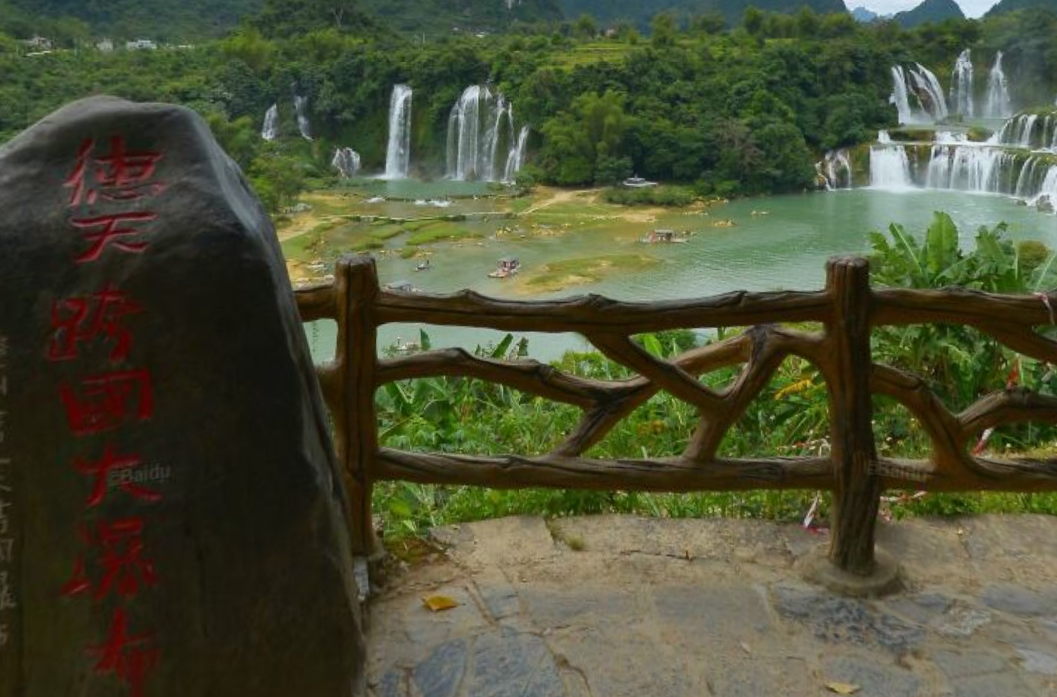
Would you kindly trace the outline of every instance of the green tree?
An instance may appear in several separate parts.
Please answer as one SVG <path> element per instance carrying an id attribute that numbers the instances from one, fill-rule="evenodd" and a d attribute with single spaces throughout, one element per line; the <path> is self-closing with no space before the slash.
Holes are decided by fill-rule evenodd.
<path id="1" fill-rule="evenodd" d="M 573 26 L 573 34 L 580 39 L 593 39 L 598 33 L 598 29 L 594 19 L 590 15 L 582 14 L 576 21 Z"/>
<path id="2" fill-rule="evenodd" d="M 668 13 L 660 13 L 655 15 L 651 23 L 651 45 L 656 48 L 670 47 L 675 45 L 678 37 L 678 26 L 673 16 Z"/>

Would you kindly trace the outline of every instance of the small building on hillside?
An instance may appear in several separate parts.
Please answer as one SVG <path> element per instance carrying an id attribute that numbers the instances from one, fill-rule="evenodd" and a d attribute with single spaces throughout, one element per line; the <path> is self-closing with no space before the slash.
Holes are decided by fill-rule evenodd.
<path id="1" fill-rule="evenodd" d="M 114 51 L 114 44 L 112 40 L 108 38 L 105 38 L 95 44 L 96 49 L 102 52 L 106 52 L 108 53 Z"/>
<path id="2" fill-rule="evenodd" d="M 157 45 L 154 41 L 147 39 L 137 39 L 135 40 L 126 41 L 125 46 L 126 50 L 157 50 Z"/>
<path id="3" fill-rule="evenodd" d="M 31 51 L 49 51 L 53 49 L 53 42 L 48 38 L 36 35 L 30 39 L 22 41 Z"/>

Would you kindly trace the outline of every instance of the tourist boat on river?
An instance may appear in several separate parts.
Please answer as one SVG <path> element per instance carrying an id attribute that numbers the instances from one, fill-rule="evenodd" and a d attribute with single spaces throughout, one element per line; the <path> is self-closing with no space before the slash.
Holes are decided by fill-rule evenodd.
<path id="1" fill-rule="evenodd" d="M 685 236 L 678 233 L 671 229 L 655 229 L 646 236 L 640 239 L 640 243 L 650 244 L 686 243 Z"/>
<path id="2" fill-rule="evenodd" d="M 405 280 L 401 280 L 384 284 L 383 289 L 391 292 L 414 293 L 420 292 L 421 291 L 410 282 Z"/>
<path id="3" fill-rule="evenodd" d="M 518 258 L 514 257 L 504 257 L 499 260 L 496 269 L 487 275 L 491 278 L 506 278 L 518 273 L 520 266 Z"/>
<path id="4" fill-rule="evenodd" d="M 623 181 L 624 186 L 632 188 L 643 188 L 657 186 L 657 182 L 647 180 L 644 178 L 636 176 L 632 176 Z"/>

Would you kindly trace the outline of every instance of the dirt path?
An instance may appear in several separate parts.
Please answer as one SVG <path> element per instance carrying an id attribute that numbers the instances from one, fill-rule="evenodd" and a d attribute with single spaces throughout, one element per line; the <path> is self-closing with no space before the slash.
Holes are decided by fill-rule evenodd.
<path id="1" fill-rule="evenodd" d="M 548 193 L 548 197 L 539 202 L 522 212 L 520 215 L 525 216 L 546 208 L 562 203 L 569 202 L 577 198 L 590 195 L 589 203 L 594 203 L 598 194 L 603 190 L 599 189 L 576 190 L 558 189 L 551 189 L 541 187 L 539 191 Z"/>

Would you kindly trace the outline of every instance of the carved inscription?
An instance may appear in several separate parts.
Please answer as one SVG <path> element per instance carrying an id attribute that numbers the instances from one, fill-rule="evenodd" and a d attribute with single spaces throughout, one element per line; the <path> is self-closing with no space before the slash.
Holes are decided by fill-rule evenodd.
<path id="1" fill-rule="evenodd" d="M 70 474 L 84 480 L 86 493 L 76 531 L 79 553 L 70 563 L 70 576 L 58 591 L 61 596 L 94 603 L 107 601 L 109 624 L 105 634 L 84 648 L 99 679 L 118 681 L 130 697 L 147 697 L 151 674 L 163 655 L 154 630 L 135 626 L 130 609 L 163 581 L 148 544 L 152 509 L 165 497 L 157 485 L 167 479 L 147 468 L 140 453 L 123 443 L 123 436 L 153 418 L 156 398 L 150 368 L 134 363 L 135 320 L 150 310 L 108 279 L 100 287 L 80 296 L 53 299 L 50 314 L 51 334 L 45 356 L 48 363 L 73 363 L 80 369 L 76 377 L 60 384 L 57 404 L 81 453 L 69 463 Z M 123 135 L 115 134 L 103 145 L 87 137 L 76 152 L 64 187 L 69 189 L 69 226 L 84 244 L 71 263 L 81 269 L 107 258 L 131 265 L 149 251 L 151 223 L 158 219 L 150 201 L 167 188 L 155 180 L 156 171 L 162 152 L 130 150 Z M 122 514 L 113 513 L 112 502 L 122 505 Z"/>

